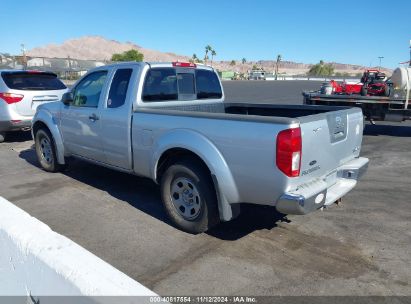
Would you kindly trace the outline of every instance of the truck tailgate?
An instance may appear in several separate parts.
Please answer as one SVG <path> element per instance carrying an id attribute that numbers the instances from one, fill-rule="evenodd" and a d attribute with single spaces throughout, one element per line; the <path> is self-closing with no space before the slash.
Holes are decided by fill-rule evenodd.
<path id="1" fill-rule="evenodd" d="M 363 127 L 363 117 L 361 109 L 353 108 L 342 110 L 329 112 L 300 118 L 300 124 L 302 136 L 302 152 L 300 176 L 296 181 L 299 185 L 320 178 L 325 181 L 328 188 L 337 182 L 337 168 L 345 164 L 359 156 L 362 139 Z"/>

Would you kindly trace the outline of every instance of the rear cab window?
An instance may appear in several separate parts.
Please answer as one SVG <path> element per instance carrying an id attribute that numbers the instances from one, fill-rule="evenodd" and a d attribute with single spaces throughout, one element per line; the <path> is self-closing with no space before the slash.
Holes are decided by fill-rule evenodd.
<path id="1" fill-rule="evenodd" d="M 174 101 L 181 100 L 212 99 L 218 99 L 222 98 L 222 91 L 218 76 L 214 71 L 202 69 L 187 69 L 165 68 L 155 68 L 155 67 L 148 70 L 145 79 L 142 97 L 143 101 L 148 102 Z"/>
<path id="2" fill-rule="evenodd" d="M 18 90 L 29 90 L 33 91 L 52 90 L 62 90 L 68 88 L 56 77 L 58 76 L 52 73 L 36 72 L 31 72 L 24 71 L 20 72 L 2 72 L 1 75 L 4 82 L 8 88 Z"/>
<path id="3" fill-rule="evenodd" d="M 222 98 L 222 92 L 219 80 L 217 74 L 211 71 L 205 70 L 198 69 L 200 70 L 196 70 L 196 81 L 197 95 L 197 99 L 217 99 Z"/>

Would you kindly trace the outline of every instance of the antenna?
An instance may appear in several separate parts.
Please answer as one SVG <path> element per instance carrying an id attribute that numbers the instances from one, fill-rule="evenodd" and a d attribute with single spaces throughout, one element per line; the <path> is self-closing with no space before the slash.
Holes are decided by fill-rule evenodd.
<path id="1" fill-rule="evenodd" d="M 381 70 L 381 61 L 384 57 L 385 56 L 380 56 L 378 57 L 379 61 L 379 70 Z"/>

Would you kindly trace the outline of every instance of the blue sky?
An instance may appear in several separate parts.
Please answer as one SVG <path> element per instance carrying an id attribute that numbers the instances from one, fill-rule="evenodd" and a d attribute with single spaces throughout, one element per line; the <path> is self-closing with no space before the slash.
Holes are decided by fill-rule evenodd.
<path id="1" fill-rule="evenodd" d="M 244 57 L 248 60 L 273 59 L 279 53 L 286 60 L 308 63 L 315 63 L 320 60 L 367 65 L 378 65 L 378 56 L 384 56 L 382 64 L 388 67 L 396 67 L 399 62 L 409 60 L 409 41 L 411 37 L 411 0 L 397 1 L 353 1 L 291 0 L 287 1 L 265 0 L 244 1 L 220 0 L 199 1 L 195 0 L 153 0 L 149 1 L 127 0 L 69 0 L 42 0 L 2 0 L 0 6 L 0 17 L 2 28 L 0 52 L 20 53 L 20 43 L 25 43 L 27 49 L 51 43 L 61 43 L 67 39 L 90 35 L 99 35 L 122 42 L 130 41 L 147 48 L 187 55 L 203 55 L 205 45 L 211 44 L 217 52 L 216 60 L 239 60 Z"/>

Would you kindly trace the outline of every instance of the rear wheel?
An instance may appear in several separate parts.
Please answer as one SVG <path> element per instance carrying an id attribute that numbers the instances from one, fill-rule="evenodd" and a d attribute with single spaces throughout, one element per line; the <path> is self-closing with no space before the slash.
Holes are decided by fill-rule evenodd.
<path id="1" fill-rule="evenodd" d="M 50 132 L 46 129 L 41 128 L 36 132 L 35 137 L 35 147 L 38 160 L 41 166 L 45 171 L 52 172 L 56 172 L 60 171 L 63 167 L 62 165 L 58 164 L 56 155 L 57 155 L 53 137 Z"/>
<path id="2" fill-rule="evenodd" d="M 0 143 L 1 143 L 5 141 L 5 137 L 6 133 L 4 132 L 0 132 Z"/>
<path id="3" fill-rule="evenodd" d="M 219 222 L 216 194 L 210 174 L 199 161 L 187 159 L 178 162 L 168 167 L 161 179 L 161 188 L 163 205 L 168 216 L 177 227 L 187 232 L 195 234 L 206 231 Z"/>

